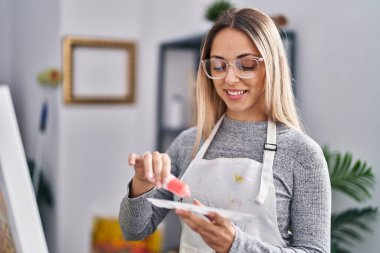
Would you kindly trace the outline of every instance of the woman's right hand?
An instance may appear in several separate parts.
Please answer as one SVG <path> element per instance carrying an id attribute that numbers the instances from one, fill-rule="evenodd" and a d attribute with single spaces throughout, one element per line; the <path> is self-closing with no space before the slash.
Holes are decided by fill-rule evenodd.
<path id="1" fill-rule="evenodd" d="M 135 173 L 132 181 L 132 185 L 130 194 L 132 197 L 136 197 L 150 190 L 156 185 L 159 189 L 168 179 L 170 175 L 171 165 L 171 161 L 169 157 L 166 153 L 159 153 L 158 151 L 152 152 L 147 152 L 142 155 L 139 155 L 134 153 L 130 154 L 128 161 L 129 165 L 134 166 Z"/>

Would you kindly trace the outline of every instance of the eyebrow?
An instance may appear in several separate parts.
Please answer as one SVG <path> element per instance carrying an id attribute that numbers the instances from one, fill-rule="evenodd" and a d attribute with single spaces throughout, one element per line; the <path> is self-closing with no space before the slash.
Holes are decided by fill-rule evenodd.
<path id="1" fill-rule="evenodd" d="M 240 58 L 247 56 L 249 56 L 262 57 L 251 53 L 245 53 L 240 55 L 239 55 L 236 57 L 237 59 Z M 215 55 L 211 55 L 210 58 L 215 58 L 222 59 L 224 60 L 225 58 L 221 56 Z"/>

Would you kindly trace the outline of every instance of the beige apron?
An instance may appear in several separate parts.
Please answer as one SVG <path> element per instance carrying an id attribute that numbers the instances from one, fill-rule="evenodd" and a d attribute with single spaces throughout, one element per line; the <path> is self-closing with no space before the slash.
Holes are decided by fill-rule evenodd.
<path id="1" fill-rule="evenodd" d="M 189 185 L 192 193 L 192 197 L 197 199 L 203 204 L 207 206 L 226 209 L 253 214 L 254 218 L 248 221 L 236 222 L 235 225 L 258 240 L 269 243 L 275 246 L 284 246 L 286 245 L 281 236 L 278 227 L 276 209 L 276 200 L 272 169 L 274 156 L 276 149 L 276 124 L 271 120 L 268 121 L 267 138 L 264 148 L 264 158 L 262 163 L 246 158 L 218 158 L 211 160 L 205 160 L 203 158 L 219 127 L 224 117 L 223 115 L 217 123 L 209 137 L 204 143 L 194 159 L 182 177 L 182 180 Z M 204 242 L 200 235 L 189 228 L 186 224 L 182 222 L 182 230 L 180 248 L 180 253 L 198 252 L 201 253 L 216 252 Z"/>

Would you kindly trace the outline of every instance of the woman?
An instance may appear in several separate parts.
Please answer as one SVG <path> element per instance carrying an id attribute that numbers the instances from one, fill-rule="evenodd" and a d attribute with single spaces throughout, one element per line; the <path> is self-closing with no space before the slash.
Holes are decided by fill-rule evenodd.
<path id="1" fill-rule="evenodd" d="M 172 200 L 174 195 L 160 188 L 170 173 L 182 178 L 190 187 L 197 204 L 252 213 L 254 217 L 251 221 L 232 223 L 216 213 L 209 213 L 206 219 L 188 211 L 175 210 L 183 222 L 180 250 L 184 252 L 330 252 L 330 225 L 331 193 L 327 165 L 320 147 L 302 131 L 294 103 L 288 64 L 280 36 L 276 27 L 268 16 L 255 9 L 230 9 L 219 18 L 206 36 L 203 46 L 197 81 L 197 127 L 186 130 L 173 142 L 166 154 L 148 152 L 143 155 L 131 154 L 128 162 L 134 166 L 135 174 L 130 184 L 129 192 L 122 202 L 119 219 L 125 238 L 129 240 L 143 239 L 155 230 L 168 211 L 151 205 L 145 198 L 150 197 Z"/>

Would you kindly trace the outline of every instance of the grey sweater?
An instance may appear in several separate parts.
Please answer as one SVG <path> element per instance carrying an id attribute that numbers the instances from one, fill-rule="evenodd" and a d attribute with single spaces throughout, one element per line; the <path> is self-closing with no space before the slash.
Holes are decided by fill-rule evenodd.
<path id="1" fill-rule="evenodd" d="M 236 228 L 236 234 L 230 252 L 330 252 L 331 191 L 328 170 L 321 148 L 309 136 L 287 127 L 283 124 L 277 122 L 277 142 L 278 148 L 274 159 L 273 174 L 276 193 L 277 215 L 279 230 L 283 239 L 287 243 L 287 247 L 282 248 L 263 242 Z M 240 122 L 225 117 L 214 139 L 205 155 L 204 159 L 214 159 L 220 157 L 235 158 L 244 157 L 263 162 L 263 146 L 266 140 L 267 122 Z M 166 199 L 173 199 L 172 193 L 156 188 L 136 198 L 130 198 L 127 193 L 121 204 L 119 216 L 119 220 L 124 236 L 128 240 L 140 240 L 153 233 L 168 211 L 151 205 L 145 198 L 152 197 Z M 167 152 L 172 161 L 172 173 L 177 176 L 181 176 L 187 168 L 191 161 L 192 148 L 195 140 L 196 128 L 190 128 L 179 135 L 170 146 Z"/>

